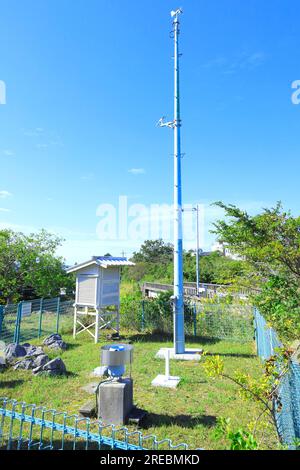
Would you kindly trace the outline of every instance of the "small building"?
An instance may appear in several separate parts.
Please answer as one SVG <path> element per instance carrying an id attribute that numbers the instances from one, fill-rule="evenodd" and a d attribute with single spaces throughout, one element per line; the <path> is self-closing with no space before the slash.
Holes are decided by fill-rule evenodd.
<path id="1" fill-rule="evenodd" d="M 97 344 L 100 330 L 109 327 L 119 333 L 120 297 L 120 271 L 123 266 L 133 266 L 133 263 L 122 257 L 100 256 L 93 256 L 90 260 L 73 266 L 67 269 L 67 273 L 76 273 L 76 291 L 74 307 L 74 318 L 73 337 L 86 330 L 94 339 Z M 89 317 L 92 319 L 90 323 L 88 321 Z"/>

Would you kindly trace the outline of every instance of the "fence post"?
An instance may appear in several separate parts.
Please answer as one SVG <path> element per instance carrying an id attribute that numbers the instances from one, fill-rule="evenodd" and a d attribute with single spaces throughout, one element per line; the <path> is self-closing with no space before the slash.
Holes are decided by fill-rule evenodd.
<path id="1" fill-rule="evenodd" d="M 18 304 L 16 318 L 15 326 L 14 339 L 14 343 L 15 343 L 19 344 L 20 338 L 21 319 L 22 313 L 22 302 L 19 302 Z"/>
<path id="2" fill-rule="evenodd" d="M 143 298 L 142 303 L 142 319 L 141 323 L 143 324 L 141 324 L 142 330 L 143 332 L 145 325 L 145 301 Z"/>
<path id="3" fill-rule="evenodd" d="M 196 303 L 194 303 L 193 312 L 193 317 L 194 331 L 194 335 L 196 338 L 197 334 L 197 318 Z"/>
<path id="4" fill-rule="evenodd" d="M 59 326 L 60 310 L 60 297 L 58 297 L 57 300 L 57 308 L 56 325 L 56 333 L 60 332 L 59 331 Z"/>
<path id="5" fill-rule="evenodd" d="M 39 321 L 38 338 L 42 337 L 41 336 L 42 328 L 42 324 L 43 308 L 43 298 L 41 298 L 40 301 L 40 306 L 39 317 Z"/>
<path id="6" fill-rule="evenodd" d="M 1 339 L 2 327 L 4 316 L 4 306 L 2 305 L 0 305 L 0 337 Z"/>

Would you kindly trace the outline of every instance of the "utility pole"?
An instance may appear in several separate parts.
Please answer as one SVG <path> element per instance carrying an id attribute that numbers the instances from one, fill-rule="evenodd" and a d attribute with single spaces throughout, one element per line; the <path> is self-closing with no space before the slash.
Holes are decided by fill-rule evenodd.
<path id="1" fill-rule="evenodd" d="M 195 253 L 196 257 L 196 288 L 197 296 L 199 295 L 200 285 L 200 249 L 199 228 L 199 206 L 198 204 L 190 209 L 186 208 L 182 208 L 182 211 L 185 212 L 189 211 L 196 212 L 196 249 Z"/>
<path id="2" fill-rule="evenodd" d="M 166 126 L 172 128 L 174 132 L 174 307 L 173 311 L 174 327 L 174 349 L 176 354 L 181 354 L 185 352 L 184 317 L 184 300 L 183 277 L 183 264 L 182 207 L 181 161 L 182 156 L 181 151 L 181 127 L 180 104 L 179 69 L 179 61 L 180 57 L 179 48 L 179 38 L 180 28 L 179 17 L 183 10 L 179 9 L 170 13 L 173 19 L 174 49 L 174 120 L 166 123 L 163 117 L 157 124 L 162 127 Z"/>

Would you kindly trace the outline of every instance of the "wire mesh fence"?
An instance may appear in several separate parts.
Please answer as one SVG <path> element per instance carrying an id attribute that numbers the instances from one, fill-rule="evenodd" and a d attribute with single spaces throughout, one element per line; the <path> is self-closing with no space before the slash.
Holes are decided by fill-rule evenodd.
<path id="1" fill-rule="evenodd" d="M 24 342 L 54 333 L 66 333 L 72 331 L 73 317 L 73 301 L 66 301 L 62 302 L 60 298 L 53 298 L 49 299 L 36 299 L 28 301 L 24 301 L 17 304 L 11 304 L 4 306 L 0 306 L 0 339 L 6 343 L 17 342 Z"/>
<path id="2" fill-rule="evenodd" d="M 10 305 L 6 307 L 0 305 L 0 339 L 7 343 L 13 342 L 15 337 L 16 324 L 17 314 L 17 305 Z"/>
<path id="3" fill-rule="evenodd" d="M 82 449 L 89 450 L 105 449 L 124 450 L 187 450 L 188 446 L 184 443 L 174 445 L 170 439 L 158 440 L 155 435 L 144 435 L 140 430 L 130 431 L 127 427 L 103 424 L 100 420 L 95 421 L 75 415 L 69 415 L 65 412 L 60 412 L 54 409 L 50 409 L 5 398 L 0 398 L 0 450 L 78 450 Z"/>
<path id="4" fill-rule="evenodd" d="M 253 323 L 253 310 L 251 306 L 240 304 L 237 305 L 233 304 L 217 303 L 185 302 L 185 331 L 186 335 L 206 338 L 245 342 L 252 341 L 254 336 Z M 149 330 L 153 332 L 172 333 L 173 329 L 173 306 L 171 302 L 159 298 L 146 300 L 135 299 L 129 296 L 122 299 L 121 306 L 121 326 L 134 329 L 138 331 Z"/>
<path id="5" fill-rule="evenodd" d="M 288 372 L 283 378 L 279 390 L 279 395 L 282 406 L 280 410 L 277 414 L 277 428 L 285 444 L 291 449 L 300 448 L 300 364 L 291 359 Z M 269 327 L 266 321 L 257 309 L 255 309 L 255 332 L 258 356 L 263 360 L 267 360 L 276 353 L 276 349 L 283 346 L 275 330 Z"/>

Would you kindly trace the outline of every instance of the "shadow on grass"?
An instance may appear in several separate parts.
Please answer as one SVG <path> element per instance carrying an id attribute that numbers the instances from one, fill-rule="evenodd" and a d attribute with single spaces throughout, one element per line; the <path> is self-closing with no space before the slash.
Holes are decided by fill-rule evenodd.
<path id="1" fill-rule="evenodd" d="M 154 343 L 169 342 L 173 342 L 173 334 L 164 333 L 160 332 L 147 332 L 145 333 L 139 333 L 131 335 L 124 337 L 125 340 L 133 342 L 150 342 Z M 186 335 L 186 343 L 192 344 L 195 343 L 200 343 L 201 345 L 208 344 L 216 344 L 222 340 L 215 338 L 208 338 L 206 337 Z"/>
<path id="2" fill-rule="evenodd" d="M 63 374 L 61 377 L 67 377 L 65 376 L 69 377 L 76 378 L 74 377 L 79 377 L 79 374 L 76 373 L 71 371 L 67 371 L 66 375 L 64 376 Z"/>
<path id="3" fill-rule="evenodd" d="M 245 358 L 255 358 L 258 356 L 254 354 L 240 353 L 211 353 L 207 352 L 206 355 L 207 356 L 217 356 L 228 357 Z"/>
<path id="4" fill-rule="evenodd" d="M 20 379 L 16 379 L 18 380 L 2 381 L 0 383 L 0 388 L 15 388 L 15 387 L 23 384 L 24 382 L 24 380 Z"/>
<path id="5" fill-rule="evenodd" d="M 142 427 L 146 429 L 151 427 L 168 426 L 178 426 L 184 428 L 193 428 L 200 425 L 210 428 L 214 427 L 217 422 L 216 416 L 206 415 L 200 415 L 192 417 L 193 416 L 183 415 L 170 416 L 168 415 L 161 415 L 153 413 L 149 413 L 145 419 Z"/>
<path id="6" fill-rule="evenodd" d="M 67 348 L 66 351 L 72 350 L 77 348 L 81 346 L 80 344 L 76 343 L 65 343 L 67 344 Z"/>

